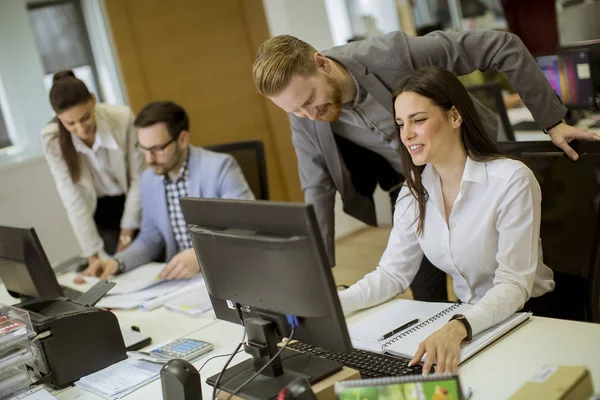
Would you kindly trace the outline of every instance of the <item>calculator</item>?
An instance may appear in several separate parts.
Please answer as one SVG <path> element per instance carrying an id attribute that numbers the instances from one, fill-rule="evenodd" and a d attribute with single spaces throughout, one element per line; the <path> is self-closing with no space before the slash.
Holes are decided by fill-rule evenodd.
<path id="1" fill-rule="evenodd" d="M 181 359 L 189 361 L 213 349 L 213 344 L 200 340 L 188 338 L 180 338 L 151 350 L 147 353 L 158 359 L 166 360 L 173 359 Z"/>

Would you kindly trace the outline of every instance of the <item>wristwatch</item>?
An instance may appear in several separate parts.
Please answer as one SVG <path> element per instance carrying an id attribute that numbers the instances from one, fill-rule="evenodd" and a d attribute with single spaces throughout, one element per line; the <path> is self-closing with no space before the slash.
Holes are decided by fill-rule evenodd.
<path id="1" fill-rule="evenodd" d="M 565 122 L 564 119 L 560 119 L 559 121 L 546 128 L 542 129 L 545 134 L 548 134 L 550 130 L 559 125 L 560 124 Z"/>
<path id="2" fill-rule="evenodd" d="M 129 245 L 132 241 L 132 237 L 129 235 L 121 235 L 119 238 L 120 243 L 123 245 Z"/>
<path id="3" fill-rule="evenodd" d="M 464 315 L 462 314 L 456 314 L 451 317 L 449 321 L 456 320 L 460 322 L 464 325 L 467 332 L 467 336 L 464 340 L 469 342 L 472 338 L 472 329 L 468 321 Z"/>
<path id="4" fill-rule="evenodd" d="M 125 265 L 123 260 L 119 257 L 115 257 L 113 258 L 118 264 L 116 273 L 119 274 L 125 272 Z"/>

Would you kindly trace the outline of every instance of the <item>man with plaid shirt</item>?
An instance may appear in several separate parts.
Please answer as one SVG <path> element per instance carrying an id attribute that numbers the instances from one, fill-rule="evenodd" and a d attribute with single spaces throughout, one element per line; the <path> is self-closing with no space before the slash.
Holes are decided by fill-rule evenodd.
<path id="1" fill-rule="evenodd" d="M 144 153 L 146 162 L 151 167 L 142 174 L 141 181 L 142 223 L 139 235 L 129 247 L 108 260 L 99 260 L 89 265 L 83 274 L 104 278 L 156 260 L 166 253 L 167 265 L 160 275 L 166 279 L 185 279 L 191 277 L 199 272 L 199 265 L 191 243 L 179 202 L 179 198 L 188 196 L 195 197 L 239 199 L 255 199 L 238 164 L 230 155 L 213 152 L 189 145 L 189 121 L 186 111 L 180 106 L 171 102 L 152 102 L 142 109 L 136 118 L 134 124 L 138 129 L 138 149 Z"/>

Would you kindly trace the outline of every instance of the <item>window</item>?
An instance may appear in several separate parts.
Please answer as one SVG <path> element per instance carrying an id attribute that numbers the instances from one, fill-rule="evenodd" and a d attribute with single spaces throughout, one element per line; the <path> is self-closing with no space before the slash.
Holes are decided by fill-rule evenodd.
<path id="1" fill-rule="evenodd" d="M 13 145 L 8 135 L 8 133 L 1 109 L 0 110 L 0 149 Z"/>
<path id="2" fill-rule="evenodd" d="M 101 101 L 102 96 L 99 90 L 97 74 L 92 51 L 82 11 L 80 0 L 61 0 L 55 1 L 29 2 L 28 7 L 28 14 L 32 30 L 37 47 L 42 59 L 43 66 L 45 71 L 44 84 L 48 92 L 52 85 L 52 77 L 55 72 L 65 69 L 71 69 L 79 79 L 85 82 L 91 92 L 95 93 L 98 100 Z"/>

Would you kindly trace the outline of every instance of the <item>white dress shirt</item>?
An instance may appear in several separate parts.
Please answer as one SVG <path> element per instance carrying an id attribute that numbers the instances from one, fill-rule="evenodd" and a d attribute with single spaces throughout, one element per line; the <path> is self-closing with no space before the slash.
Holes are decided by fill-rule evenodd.
<path id="1" fill-rule="evenodd" d="M 418 219 L 418 203 L 405 185 L 400 192 L 394 215 L 394 225 L 385 251 L 377 268 L 347 290 L 340 292 L 340 299 L 345 313 L 383 302 L 406 290 L 416 275 L 424 253 L 433 264 L 453 278 L 454 291 L 460 300 L 474 305 L 465 315 L 472 328 L 473 335 L 504 320 L 519 310 L 530 297 L 538 297 L 554 289 L 553 273 L 542 261 L 540 233 L 541 207 L 541 189 L 531 170 L 520 161 L 505 158 L 486 162 L 477 162 L 467 157 L 460 188 L 447 223 L 446 222 L 440 178 L 433 166 L 427 165 L 422 174 L 422 182 L 429 195 L 426 207 L 423 234 L 417 235 Z"/>
<path id="2" fill-rule="evenodd" d="M 118 196 L 124 194 L 123 188 L 119 185 L 118 181 L 109 168 L 108 155 L 108 150 L 118 150 L 119 147 L 115 139 L 102 120 L 97 119 L 97 125 L 95 139 L 91 148 L 86 145 L 80 138 L 73 134 L 71 134 L 76 151 L 82 154 L 89 167 L 93 180 L 96 193 L 98 197 L 109 196 Z"/>

